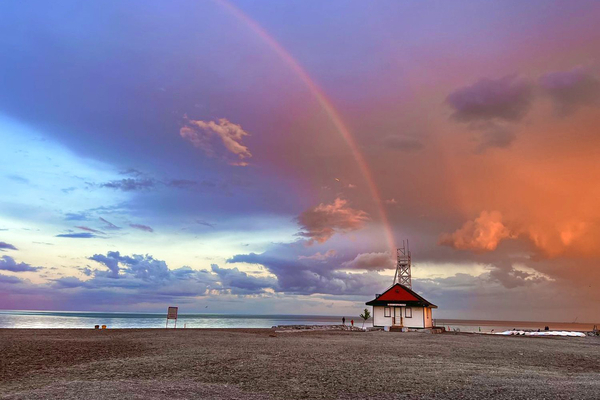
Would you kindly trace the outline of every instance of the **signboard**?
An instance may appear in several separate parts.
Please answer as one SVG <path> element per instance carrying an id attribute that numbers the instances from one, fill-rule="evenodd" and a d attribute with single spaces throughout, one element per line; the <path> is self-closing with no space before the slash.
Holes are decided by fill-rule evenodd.
<path id="1" fill-rule="evenodd" d="M 175 328 L 176 328 L 178 309 L 178 307 L 168 307 L 168 310 L 166 323 L 166 327 L 168 327 L 168 323 L 170 319 L 176 320 L 175 321 Z"/>
<path id="2" fill-rule="evenodd" d="M 394 304 L 390 303 L 389 305 L 388 303 L 388 306 L 393 307 L 404 307 L 407 305 L 405 304 Z"/>
<path id="3" fill-rule="evenodd" d="M 168 307 L 168 310 L 167 319 L 177 319 L 178 307 Z"/>

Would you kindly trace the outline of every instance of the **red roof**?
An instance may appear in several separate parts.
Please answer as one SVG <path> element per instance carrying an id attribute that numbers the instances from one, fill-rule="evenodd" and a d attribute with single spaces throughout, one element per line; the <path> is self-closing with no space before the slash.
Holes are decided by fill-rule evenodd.
<path id="1" fill-rule="evenodd" d="M 366 303 L 366 305 L 379 306 L 384 306 L 393 305 L 396 303 L 400 303 L 407 306 L 418 306 L 436 308 L 438 307 L 431 303 L 407 287 L 397 283 L 391 287 L 382 294 L 377 296 L 374 300 Z"/>
<path id="2" fill-rule="evenodd" d="M 418 301 L 419 299 L 411 293 L 403 286 L 399 284 L 396 284 L 389 289 L 384 293 L 377 297 L 377 300 L 384 301 Z"/>

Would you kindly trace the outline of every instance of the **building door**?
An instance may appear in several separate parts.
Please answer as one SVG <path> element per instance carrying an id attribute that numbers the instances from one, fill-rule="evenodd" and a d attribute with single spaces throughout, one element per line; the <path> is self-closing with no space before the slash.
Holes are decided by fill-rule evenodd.
<path id="1" fill-rule="evenodd" d="M 402 316 L 402 308 L 400 307 L 394 307 L 394 312 L 393 325 L 396 326 L 401 326 L 403 325 Z"/>

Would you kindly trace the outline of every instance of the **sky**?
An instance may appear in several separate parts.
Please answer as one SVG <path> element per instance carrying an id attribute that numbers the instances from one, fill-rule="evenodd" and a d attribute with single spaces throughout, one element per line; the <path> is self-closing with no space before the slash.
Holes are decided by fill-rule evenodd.
<path id="1" fill-rule="evenodd" d="M 593 1 L 507 1 L 491 2 L 266 0 L 50 2 L 34 1 L 0 3 L 0 309 L 12 309 L 158 312 L 177 304 L 181 312 L 358 315 L 368 301 L 393 283 L 395 248 L 408 239 L 413 260 L 413 289 L 438 306 L 433 318 L 598 322 L 600 318 L 600 83 L 600 3 Z"/>

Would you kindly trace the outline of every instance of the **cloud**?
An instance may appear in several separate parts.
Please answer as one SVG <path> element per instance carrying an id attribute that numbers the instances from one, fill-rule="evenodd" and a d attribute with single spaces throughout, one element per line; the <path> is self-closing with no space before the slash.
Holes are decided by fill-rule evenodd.
<path id="1" fill-rule="evenodd" d="M 390 277 L 381 275 L 374 271 L 360 272 L 352 272 L 341 271 L 342 267 L 335 257 L 312 257 L 306 254 L 307 248 L 302 241 L 291 243 L 273 244 L 264 252 L 260 254 L 254 253 L 236 255 L 227 260 L 227 263 L 245 263 L 263 266 L 266 270 L 277 278 L 277 286 L 276 291 L 288 294 L 310 295 L 314 294 L 341 295 L 372 295 L 379 292 L 384 288 L 390 285 L 391 281 Z"/>
<path id="2" fill-rule="evenodd" d="M 386 137 L 382 140 L 382 144 L 387 148 L 407 152 L 412 152 L 420 150 L 425 146 L 418 140 L 414 138 L 409 137 L 400 135 L 391 135 Z"/>
<path id="3" fill-rule="evenodd" d="M 515 74 L 498 79 L 483 78 L 473 85 L 457 89 L 448 96 L 446 101 L 454 110 L 452 117 L 458 121 L 465 122 L 498 120 L 511 121 L 520 121 L 530 109 L 533 96 L 533 85 L 527 81 L 518 78 Z"/>
<path id="4" fill-rule="evenodd" d="M 88 217 L 87 213 L 83 212 L 79 213 L 66 213 L 65 216 L 65 220 L 70 221 L 83 221 L 88 219 Z"/>
<path id="5" fill-rule="evenodd" d="M 355 269 L 374 270 L 378 271 L 388 269 L 392 269 L 396 267 L 395 262 L 392 256 L 387 252 L 363 253 L 357 255 L 353 260 L 342 263 L 342 267 L 350 269 Z"/>
<path id="6" fill-rule="evenodd" d="M 0 242 L 0 251 L 3 250 L 9 249 L 10 250 L 18 250 L 14 245 L 4 242 Z"/>
<path id="7" fill-rule="evenodd" d="M 109 276 L 114 278 L 118 277 L 119 273 L 119 263 L 122 259 L 119 252 L 108 252 L 107 255 L 96 254 L 89 258 L 89 259 L 100 263 L 104 265 L 108 268 L 110 272 Z"/>
<path id="8" fill-rule="evenodd" d="M 509 148 L 516 139 L 516 134 L 509 128 L 495 123 L 488 124 L 481 133 L 480 141 L 475 152 L 480 153 L 484 152 L 489 148 Z"/>
<path id="9" fill-rule="evenodd" d="M 8 256 L 2 256 L 0 259 L 0 270 L 4 270 L 14 272 L 30 272 L 37 271 L 41 269 L 41 267 L 34 267 L 28 264 L 22 262 L 18 264 L 12 257 Z"/>
<path id="10" fill-rule="evenodd" d="M 7 175 L 6 177 L 16 182 L 27 184 L 29 183 L 29 180 L 23 177 L 16 175 Z"/>
<path id="11" fill-rule="evenodd" d="M 232 294 L 252 294 L 260 292 L 268 288 L 273 289 L 277 289 L 277 280 L 270 277 L 255 277 L 241 271 L 237 268 L 221 268 L 215 264 L 211 264 L 212 272 L 216 273 L 223 288 L 231 291 Z"/>
<path id="12" fill-rule="evenodd" d="M 105 225 L 104 229 L 115 230 L 120 230 L 121 228 L 112 223 L 105 219 L 101 217 L 99 217 L 99 220 L 105 224 Z"/>
<path id="13" fill-rule="evenodd" d="M 200 285 L 201 290 L 195 293 L 187 293 L 194 296 L 201 295 L 208 289 L 235 294 L 254 294 L 263 293 L 265 289 L 277 287 L 277 281 L 272 277 L 256 277 L 248 274 L 236 268 L 221 268 L 215 264 L 211 265 L 211 272 L 204 270 L 198 271 L 186 266 L 176 269 L 170 269 L 165 261 L 158 260 L 149 255 L 141 255 L 123 256 L 118 252 L 109 252 L 105 255 L 99 253 L 89 258 L 107 267 L 108 271 L 91 270 L 93 277 L 91 281 L 81 281 L 72 279 L 56 282 L 64 287 L 68 286 L 72 287 L 81 286 L 90 288 L 95 286 L 136 288 L 169 286 L 176 281 L 190 281 Z M 111 281 L 104 280 L 109 277 Z"/>
<path id="14" fill-rule="evenodd" d="M 324 253 L 322 253 L 318 252 L 310 256 L 306 256 L 302 255 L 298 256 L 298 259 L 303 260 L 303 259 L 307 260 L 311 260 L 324 261 L 332 257 L 335 257 L 336 253 L 337 253 L 336 250 L 332 249 Z"/>
<path id="15" fill-rule="evenodd" d="M 488 212 L 483 210 L 479 216 L 473 221 L 468 221 L 459 229 L 451 234 L 445 234 L 440 237 L 439 243 L 443 245 L 447 245 L 459 250 L 470 250 L 477 252 L 493 251 L 503 239 L 511 237 L 511 231 L 502 223 L 502 214 L 497 211 Z"/>
<path id="16" fill-rule="evenodd" d="M 215 228 L 215 224 L 210 223 L 202 220 L 196 220 L 196 223 L 200 225 L 206 226 L 211 228 Z"/>
<path id="17" fill-rule="evenodd" d="M 529 271 L 513 267 L 509 262 L 501 262 L 492 266 L 492 270 L 490 272 L 490 279 L 500 283 L 505 287 L 509 289 L 515 288 L 521 286 L 527 286 L 547 282 L 549 281 L 548 277 L 533 270 Z"/>
<path id="18" fill-rule="evenodd" d="M 348 201 L 338 198 L 331 204 L 320 204 L 316 207 L 305 211 L 297 218 L 302 230 L 298 235 L 309 239 L 309 244 L 318 243 L 324 243 L 336 233 L 345 233 L 360 229 L 369 218 L 366 212 L 359 210 L 353 209 L 347 206 Z"/>
<path id="19" fill-rule="evenodd" d="M 97 230 L 84 226 L 76 226 L 74 227 L 88 232 L 89 232 L 101 234 L 105 234 L 104 232 Z"/>
<path id="20" fill-rule="evenodd" d="M 84 232 L 86 233 L 72 233 L 60 234 L 56 235 L 56 237 L 69 238 L 84 238 L 82 239 L 89 238 L 95 238 L 99 236 L 93 235 L 95 234 Z"/>
<path id="21" fill-rule="evenodd" d="M 182 179 L 173 179 L 165 183 L 167 186 L 182 189 L 188 189 L 197 185 L 199 183 L 197 182 L 192 180 Z"/>
<path id="22" fill-rule="evenodd" d="M 126 178 L 124 179 L 111 181 L 106 183 L 100 184 L 100 187 L 109 188 L 129 192 L 127 191 L 132 191 L 147 190 L 155 187 L 156 181 L 152 179 L 145 178 L 143 179 Z"/>
<path id="23" fill-rule="evenodd" d="M 119 171 L 119 174 L 124 175 L 128 175 L 138 177 L 145 175 L 145 174 L 137 169 L 133 168 L 127 168 L 127 169 Z"/>
<path id="24" fill-rule="evenodd" d="M 23 280 L 17 277 L 13 276 L 9 276 L 1 274 L 0 275 L 0 284 L 16 284 L 21 283 L 24 281 Z"/>
<path id="25" fill-rule="evenodd" d="M 547 73 L 539 78 L 539 84 L 542 89 L 554 102 L 557 113 L 563 117 L 573 112 L 580 107 L 588 105 L 596 105 L 600 104 L 600 81 L 580 67 L 569 71 L 563 71 Z"/>
<path id="26" fill-rule="evenodd" d="M 332 269 L 328 266 L 321 263 L 302 263 L 296 259 L 279 256 L 270 252 L 259 254 L 254 253 L 237 255 L 227 260 L 228 263 L 244 263 L 261 265 L 277 277 L 278 285 L 278 290 L 290 294 L 300 294 L 304 295 L 317 294 L 344 295 L 372 295 L 389 285 L 389 277 L 385 277 L 375 272 L 355 273 L 349 273 Z"/>
<path id="27" fill-rule="evenodd" d="M 154 232 L 153 228 L 152 228 L 149 226 L 141 224 L 129 224 L 130 227 L 147 232 Z"/>
<path id="28" fill-rule="evenodd" d="M 234 158 L 223 155 L 219 155 L 228 160 L 231 165 L 244 166 L 249 165 L 244 160 L 253 157 L 249 150 L 242 142 L 243 138 L 249 134 L 243 130 L 241 126 L 233 123 L 224 118 L 219 119 L 218 122 L 213 121 L 191 120 L 186 118 L 186 123 L 180 130 L 181 137 L 191 142 L 194 146 L 203 150 L 208 157 L 217 157 L 217 151 L 215 148 L 218 144 L 216 138 L 220 139 L 221 144 Z"/>

